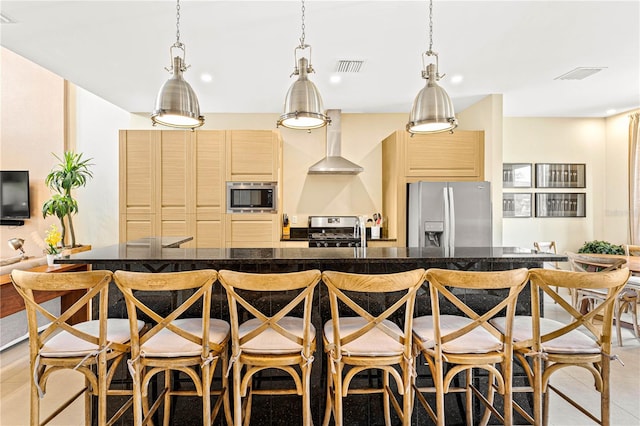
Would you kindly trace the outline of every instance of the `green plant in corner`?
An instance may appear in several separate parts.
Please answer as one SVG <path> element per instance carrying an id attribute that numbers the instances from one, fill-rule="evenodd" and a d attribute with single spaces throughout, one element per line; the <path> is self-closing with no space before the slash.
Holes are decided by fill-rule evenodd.
<path id="1" fill-rule="evenodd" d="M 605 241 L 593 240 L 595 241 L 585 242 L 583 245 L 578 251 L 578 253 L 607 254 L 622 255 L 626 254 L 622 245 L 616 245 Z"/>
<path id="2" fill-rule="evenodd" d="M 52 190 L 56 192 L 52 196 L 52 198 L 44 203 L 42 209 L 43 217 L 45 218 L 50 215 L 56 216 L 60 221 L 62 233 L 62 242 L 65 243 L 67 232 L 67 223 L 71 239 L 71 247 L 76 247 L 75 233 L 73 225 L 72 216 L 78 213 L 78 202 L 72 197 L 71 190 L 85 186 L 87 182 L 93 175 L 89 168 L 92 164 L 90 163 L 91 159 L 82 159 L 82 153 L 78 154 L 70 151 L 66 151 L 62 159 L 53 153 L 54 157 L 59 160 L 59 164 L 54 167 L 45 179 L 45 184 Z"/>

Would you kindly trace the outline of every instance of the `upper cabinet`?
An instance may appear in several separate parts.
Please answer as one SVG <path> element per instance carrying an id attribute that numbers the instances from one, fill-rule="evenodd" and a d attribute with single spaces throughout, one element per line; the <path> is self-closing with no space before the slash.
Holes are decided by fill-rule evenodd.
<path id="1" fill-rule="evenodd" d="M 451 180 L 482 180 L 484 173 L 484 133 L 479 131 L 457 131 L 453 134 L 447 133 L 442 133 L 431 135 L 416 135 L 412 137 L 403 131 L 398 136 L 405 149 L 405 160 L 404 169 L 406 177 L 444 178 Z"/>
<path id="2" fill-rule="evenodd" d="M 459 130 L 454 133 L 440 133 L 429 135 L 414 135 L 413 137 L 404 130 L 397 130 L 382 141 L 382 198 L 383 210 L 387 218 L 388 237 L 397 239 L 397 246 L 406 246 L 406 184 L 422 180 L 431 181 L 484 181 L 484 131 L 465 131 Z"/>
<path id="3" fill-rule="evenodd" d="M 281 165 L 282 141 L 277 131 L 251 130 L 234 130 L 227 132 L 227 172 L 226 177 L 228 181 L 245 182 L 278 182 L 279 169 Z"/>

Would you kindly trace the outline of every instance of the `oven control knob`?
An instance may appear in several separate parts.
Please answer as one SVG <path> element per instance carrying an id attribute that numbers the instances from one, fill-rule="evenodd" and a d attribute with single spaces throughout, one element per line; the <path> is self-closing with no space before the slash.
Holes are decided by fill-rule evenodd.
<path id="1" fill-rule="evenodd" d="M 324 247 L 328 247 L 328 243 L 326 241 L 324 244 Z"/>
<path id="2" fill-rule="evenodd" d="M 316 247 L 321 247 L 321 243 L 320 242 L 316 242 Z"/>
<path id="3" fill-rule="evenodd" d="M 350 241 L 348 244 L 348 247 L 352 247 L 353 245 L 352 241 L 351 243 Z"/>
<path id="4" fill-rule="evenodd" d="M 335 248 L 336 247 L 340 247 L 341 245 L 341 243 L 340 242 L 336 242 Z"/>

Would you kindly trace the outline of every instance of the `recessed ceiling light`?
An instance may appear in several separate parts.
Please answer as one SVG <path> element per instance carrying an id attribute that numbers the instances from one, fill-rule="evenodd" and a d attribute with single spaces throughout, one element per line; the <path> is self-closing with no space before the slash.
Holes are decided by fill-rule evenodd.
<path id="1" fill-rule="evenodd" d="M 203 82 L 210 82 L 213 80 L 213 76 L 211 74 L 207 73 L 202 73 L 200 77 Z"/>
<path id="2" fill-rule="evenodd" d="M 463 76 L 461 75 L 453 75 L 450 79 L 451 83 L 454 84 L 458 84 L 462 82 L 463 80 Z"/>
<path id="3" fill-rule="evenodd" d="M 606 112 L 607 115 L 611 115 L 616 113 L 616 110 L 614 109 L 608 109 Z"/>
<path id="4" fill-rule="evenodd" d="M 338 84 L 340 83 L 342 78 L 340 75 L 334 74 L 330 76 L 330 82 L 334 84 Z"/>

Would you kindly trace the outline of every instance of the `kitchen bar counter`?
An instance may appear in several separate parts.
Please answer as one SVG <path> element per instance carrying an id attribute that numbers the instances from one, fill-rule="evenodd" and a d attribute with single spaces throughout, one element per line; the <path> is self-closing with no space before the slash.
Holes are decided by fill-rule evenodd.
<path id="1" fill-rule="evenodd" d="M 562 255 L 536 253 L 530 250 L 510 247 L 457 248 L 450 253 L 438 248 L 375 247 L 361 248 L 160 248 L 154 244 L 123 243 L 72 255 L 68 258 L 58 260 L 59 263 L 90 264 L 95 269 L 165 272 L 210 268 L 218 270 L 229 269 L 246 272 L 273 273 L 315 269 L 362 273 L 387 273 L 430 267 L 467 270 L 503 270 L 523 267 L 528 268 L 541 267 L 544 262 L 559 262 L 568 260 Z M 273 426 L 300 424 L 300 398 L 296 396 L 256 396 L 253 403 L 252 424 L 269 424 Z M 379 395 L 353 395 L 344 401 L 345 422 L 351 426 L 370 426 L 384 423 Z M 324 353 L 319 343 L 312 370 L 311 403 L 314 424 L 321 424 L 324 411 L 326 374 L 326 362 Z M 314 311 L 312 318 L 320 343 L 322 326 L 330 317 L 326 292 L 321 284 L 314 295 Z M 198 424 L 199 402 L 181 398 L 175 402 L 176 417 L 190 420 L 190 424 Z M 505 297 L 501 289 L 483 292 L 470 292 L 459 297 L 478 307 L 489 306 L 489 302 Z M 228 318 L 228 303 L 222 286 L 215 286 L 212 302 L 212 315 L 217 318 Z M 112 283 L 109 294 L 109 316 L 126 318 L 126 307 L 122 296 Z M 447 399 L 447 423 L 451 425 L 464 424 L 464 418 L 455 396 Z M 154 301 L 147 301 L 160 309 L 164 306 L 175 306 L 185 295 L 154 295 Z M 422 291 L 416 301 L 416 316 L 431 313 L 428 292 Z M 518 300 L 517 314 L 531 313 L 529 291 L 524 290 Z M 432 424 L 423 409 L 415 409 L 413 424 L 417 426 Z M 260 299 L 260 309 L 269 314 L 270 308 L 282 302 L 276 296 Z M 419 377 L 425 377 L 426 368 L 420 364 L 417 368 Z M 278 380 L 268 372 L 261 380 Z M 380 305 L 380 301 L 371 299 L 371 306 Z M 126 381 L 128 374 L 125 368 L 122 374 Z M 378 380 L 374 376 L 364 380 Z M 222 424 L 218 418 L 215 425 Z M 528 401 L 519 401 L 526 406 Z"/>
<path id="2" fill-rule="evenodd" d="M 544 262 L 567 261 L 567 256 L 536 252 L 532 250 L 513 247 L 461 247 L 448 251 L 438 248 L 379 247 L 357 248 L 160 248 L 156 245 L 142 245 L 135 242 L 114 245 L 72 255 L 64 259 L 58 259 L 56 263 L 85 263 L 95 265 L 117 264 L 128 269 L 137 266 L 167 264 L 179 269 L 193 269 L 192 265 L 216 269 L 229 268 L 254 269 L 266 272 L 269 268 L 279 272 L 284 267 L 290 266 L 297 270 L 301 267 L 305 269 L 335 267 L 351 269 L 395 269 L 402 270 L 415 267 L 448 267 L 453 266 L 457 269 L 472 269 L 476 270 L 507 269 L 514 267 L 541 267 Z"/>

